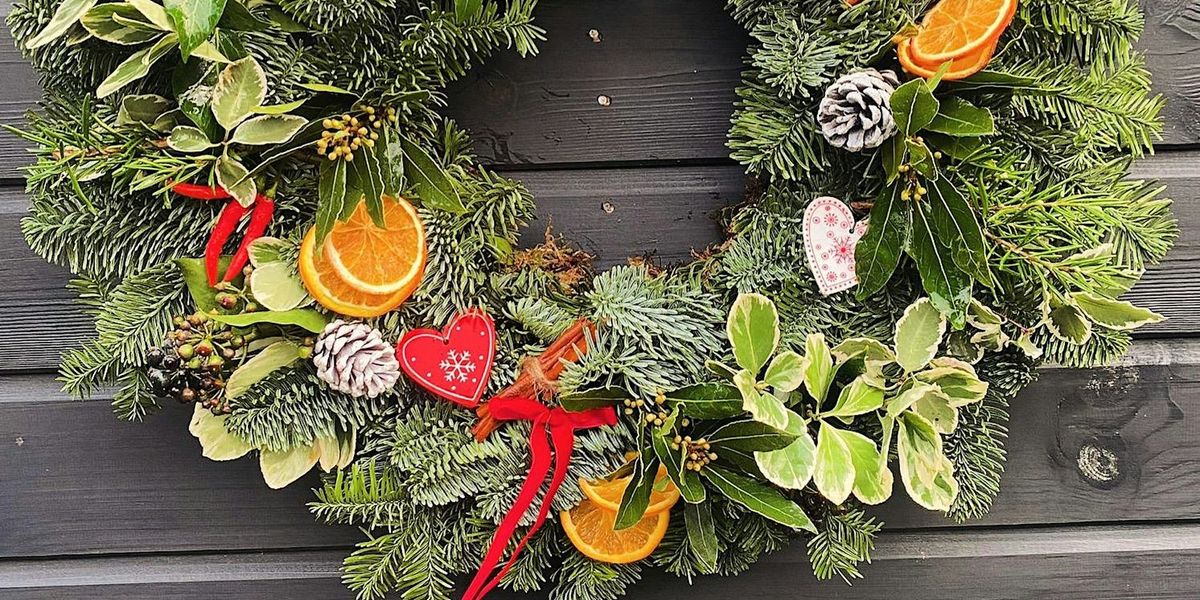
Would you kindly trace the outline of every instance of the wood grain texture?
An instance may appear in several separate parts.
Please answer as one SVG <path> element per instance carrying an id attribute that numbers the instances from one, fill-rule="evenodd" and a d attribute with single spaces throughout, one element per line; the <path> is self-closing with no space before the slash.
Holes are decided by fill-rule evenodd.
<path id="1" fill-rule="evenodd" d="M 221 464 L 200 457 L 198 443 L 185 430 L 190 411 L 173 404 L 143 425 L 116 422 L 105 402 L 23 402 L 6 386 L 0 386 L 0 465 L 5 465 L 5 479 L 23 482 L 0 493 L 0 514 L 13 525 L 0 528 L 0 558 L 124 552 L 209 551 L 349 545 L 356 537 L 354 530 L 316 524 L 304 509 L 314 478 L 277 492 L 265 487 L 253 456 Z M 993 513 L 970 526 L 1088 523 L 1136 520 L 1144 522 L 1200 519 L 1194 492 L 1200 486 L 1200 342 L 1144 341 L 1120 366 L 1102 370 L 1051 369 L 1013 402 L 1008 449 L 1011 457 Z M 912 505 L 898 486 L 895 498 L 878 512 L 890 529 L 953 528 L 956 523 Z M 226 500 L 235 498 L 238 511 L 225 511 Z"/>
<path id="2" fill-rule="evenodd" d="M 648 573 L 630 595 L 641 600 L 674 600 L 685 594 L 696 600 L 735 598 L 774 600 L 781 598 L 868 599 L 921 598 L 925 600 L 1000 600 L 1053 598 L 1063 600 L 1127 600 L 1131 598 L 1191 600 L 1200 595 L 1200 580 L 1192 575 L 1200 565 L 1200 525 L 1146 525 L 1125 527 L 1042 528 L 1016 531 L 886 532 L 879 537 L 872 564 L 863 566 L 865 578 L 849 586 L 839 580 L 819 582 L 812 576 L 803 548 L 798 544 L 758 562 L 750 572 L 735 578 L 702 577 L 692 584 L 659 572 Z M 342 557 L 339 551 L 304 551 L 283 553 L 212 554 L 0 562 L 0 598 L 7 600 L 96 600 L 114 598 L 133 600 L 236 598 L 242 600 L 289 598 L 351 599 L 353 595 L 339 585 L 337 567 Z M 496 591 L 493 599 L 543 598 Z"/>
<path id="3" fill-rule="evenodd" d="M 652 2 L 597 0 L 543 0 L 536 15 L 549 37 L 536 58 L 524 59 L 511 52 L 503 52 L 450 89 L 450 114 L 475 135 L 477 152 L 484 161 L 499 165 L 547 165 L 581 163 L 705 160 L 726 158 L 725 139 L 748 36 L 726 13 L 722 2 L 663 0 Z M 1142 44 L 1155 77 L 1155 88 L 1168 99 L 1163 145 L 1191 144 L 1200 141 L 1200 78 L 1193 67 L 1200 58 L 1200 27 L 1188 12 L 1190 3 L 1173 0 L 1143 0 L 1148 16 Z M 6 84 L 0 99 L 0 123 L 16 124 L 38 98 L 37 77 L 17 51 L 6 28 L 0 36 L 0 80 Z M 18 167 L 29 161 L 19 142 L 0 132 L 0 178 L 19 177 Z M 601 35 L 598 44 L 588 34 L 593 28 Z M 610 102 L 602 106 L 598 97 L 606 96 Z M 8 2 L 0 10 L 7 15 Z"/>

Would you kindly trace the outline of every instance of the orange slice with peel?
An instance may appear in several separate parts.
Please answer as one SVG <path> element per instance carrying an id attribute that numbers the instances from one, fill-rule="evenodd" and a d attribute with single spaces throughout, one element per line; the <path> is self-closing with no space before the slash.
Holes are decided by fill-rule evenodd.
<path id="1" fill-rule="evenodd" d="M 637 524 L 622 530 L 614 530 L 616 512 L 601 507 L 591 500 L 586 500 L 569 511 L 560 512 L 560 518 L 563 529 L 574 546 L 583 554 L 592 559 L 606 563 L 621 564 L 636 562 L 649 556 L 663 539 L 669 525 L 670 511 L 663 511 L 654 515 L 647 514 Z"/>
<path id="2" fill-rule="evenodd" d="M 420 277 L 415 278 L 408 286 L 394 293 L 381 295 L 365 293 L 350 286 L 340 279 L 337 272 L 329 263 L 327 253 L 318 253 L 315 242 L 315 227 L 309 229 L 301 244 L 299 254 L 299 270 L 301 278 L 308 292 L 323 306 L 333 311 L 346 316 L 365 318 L 378 316 L 393 310 L 401 304 L 414 292 L 420 281 Z"/>
<path id="3" fill-rule="evenodd" d="M 411 286 L 423 273 L 427 255 L 425 233 L 422 222 L 415 208 L 405 200 L 385 197 L 383 201 L 383 226 L 377 226 L 370 217 L 365 202 L 361 202 L 349 219 L 334 226 L 324 242 L 323 251 L 332 267 L 345 284 L 366 294 L 390 295 Z"/>
<path id="4" fill-rule="evenodd" d="M 995 41 L 989 45 L 981 48 L 974 53 L 954 60 L 942 79 L 948 81 L 964 79 L 984 69 L 989 64 L 996 47 Z M 917 62 L 911 54 L 911 39 L 904 39 L 897 45 L 897 55 L 904 72 L 927 79 L 934 77 L 942 64 L 930 66 L 928 64 Z"/>
<path id="5" fill-rule="evenodd" d="M 610 480 L 601 479 L 589 481 L 580 477 L 579 484 L 581 489 L 587 498 L 602 508 L 616 513 L 619 508 L 623 494 L 633 478 L 628 476 Z M 649 503 L 644 515 L 648 516 L 655 515 L 670 510 L 680 498 L 680 492 L 673 482 L 667 479 L 666 467 L 660 465 L 651 494 Z"/>
<path id="6" fill-rule="evenodd" d="M 922 22 L 920 32 L 912 38 L 910 53 L 913 62 L 925 65 L 939 65 L 945 62 L 972 55 L 978 56 L 977 51 L 995 43 L 1011 22 L 1017 7 L 1017 0 L 941 0 L 926 15 Z"/>

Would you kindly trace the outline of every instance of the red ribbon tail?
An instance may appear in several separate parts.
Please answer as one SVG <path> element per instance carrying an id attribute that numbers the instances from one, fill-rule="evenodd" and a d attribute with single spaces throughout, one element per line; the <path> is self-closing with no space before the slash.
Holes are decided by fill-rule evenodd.
<path id="1" fill-rule="evenodd" d="M 521 519 L 531 505 L 551 468 L 551 464 L 554 458 L 547 436 L 547 422 L 544 417 L 534 421 L 530 437 L 531 467 L 528 475 L 515 502 L 503 519 L 497 530 L 481 565 L 464 595 L 462 600 L 480 600 L 488 590 L 493 589 L 503 573 L 495 575 L 496 582 L 490 582 L 491 575 L 498 564 Z M 509 567 L 513 559 L 505 567 Z"/>

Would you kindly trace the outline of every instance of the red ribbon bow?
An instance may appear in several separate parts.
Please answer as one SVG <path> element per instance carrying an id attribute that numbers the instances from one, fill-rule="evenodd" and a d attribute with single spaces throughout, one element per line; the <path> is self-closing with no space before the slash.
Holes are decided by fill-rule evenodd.
<path id="1" fill-rule="evenodd" d="M 613 407 L 598 408 L 580 412 L 569 412 L 559 408 L 550 408 L 531 398 L 523 397 L 496 397 L 488 403 L 491 417 L 500 421 L 528 420 L 533 422 L 530 435 L 531 467 L 517 500 L 505 516 L 495 534 L 484 560 L 463 597 L 463 600 L 479 600 L 496 587 L 514 564 L 520 552 L 544 522 L 556 493 L 565 478 L 574 445 L 574 430 L 617 424 L 617 416 Z M 535 520 L 501 569 L 492 575 L 522 518 L 534 501 L 538 491 L 553 467 L 553 472 Z"/>

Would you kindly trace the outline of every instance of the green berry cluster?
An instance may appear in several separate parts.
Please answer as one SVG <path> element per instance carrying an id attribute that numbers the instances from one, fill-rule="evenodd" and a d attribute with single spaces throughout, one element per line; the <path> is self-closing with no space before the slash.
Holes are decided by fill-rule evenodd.
<path id="1" fill-rule="evenodd" d="M 321 137 L 316 143 L 317 152 L 331 161 L 341 158 L 348 162 L 353 161 L 355 152 L 363 148 L 373 148 L 379 137 L 379 131 L 387 124 L 394 124 L 399 121 L 394 107 L 381 108 L 362 106 L 360 115 L 343 114 L 339 117 L 324 119 L 322 123 L 324 130 Z"/>
<path id="2" fill-rule="evenodd" d="M 704 438 L 694 440 L 689 436 L 675 435 L 671 445 L 674 450 L 686 450 L 685 469 L 698 472 L 712 462 L 718 459 L 717 453 L 712 451 L 710 442 Z"/>

